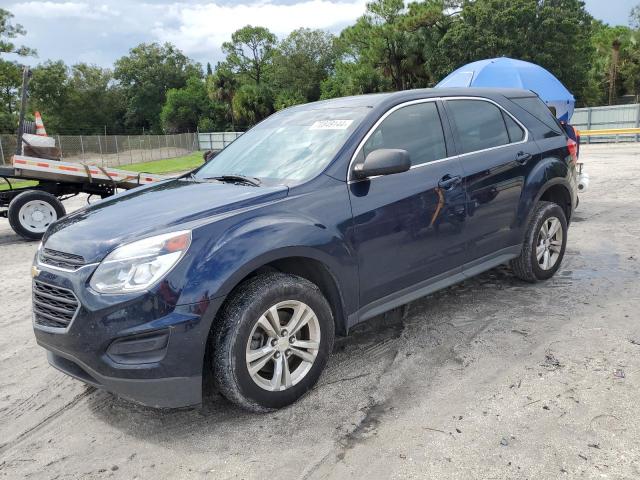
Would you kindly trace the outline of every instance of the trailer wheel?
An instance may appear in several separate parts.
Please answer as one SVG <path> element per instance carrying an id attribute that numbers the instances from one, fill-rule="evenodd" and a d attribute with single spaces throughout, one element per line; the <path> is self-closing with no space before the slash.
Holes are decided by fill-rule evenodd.
<path id="1" fill-rule="evenodd" d="M 19 235 L 26 239 L 35 240 L 42 238 L 49 225 L 66 214 L 65 208 L 58 198 L 53 195 L 43 191 L 33 190 L 29 190 L 18 195 L 10 202 L 8 210 L 8 220 L 13 230 Z"/>

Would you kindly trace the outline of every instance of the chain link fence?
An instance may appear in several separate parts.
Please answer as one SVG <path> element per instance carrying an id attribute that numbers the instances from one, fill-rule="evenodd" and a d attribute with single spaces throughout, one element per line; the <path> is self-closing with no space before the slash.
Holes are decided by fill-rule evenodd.
<path id="1" fill-rule="evenodd" d="M 56 141 L 56 146 L 61 149 L 63 161 L 113 167 L 157 160 L 179 157 L 200 149 L 196 132 L 171 135 L 103 135 L 83 136 L 51 135 Z M 10 163 L 11 156 L 16 152 L 16 135 L 0 135 L 0 157 L 5 165 Z"/>

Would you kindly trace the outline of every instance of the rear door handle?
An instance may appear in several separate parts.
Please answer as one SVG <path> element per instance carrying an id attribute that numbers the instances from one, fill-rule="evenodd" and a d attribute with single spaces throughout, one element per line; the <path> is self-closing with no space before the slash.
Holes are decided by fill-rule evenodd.
<path id="1" fill-rule="evenodd" d="M 439 187 L 444 190 L 450 190 L 456 186 L 461 183 L 462 179 L 460 176 L 452 176 L 448 174 L 443 177 L 438 183 Z"/>
<path id="2" fill-rule="evenodd" d="M 529 153 L 521 151 L 522 152 L 518 152 L 516 156 L 516 160 L 519 164 L 523 165 L 527 163 L 532 157 L 533 156 Z"/>

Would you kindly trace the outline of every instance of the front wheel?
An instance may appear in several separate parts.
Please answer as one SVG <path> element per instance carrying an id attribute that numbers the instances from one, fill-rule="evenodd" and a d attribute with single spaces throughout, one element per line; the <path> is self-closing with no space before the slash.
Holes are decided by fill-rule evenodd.
<path id="1" fill-rule="evenodd" d="M 8 220 L 13 230 L 19 235 L 26 239 L 35 240 L 42 238 L 48 227 L 54 222 L 66 214 L 65 208 L 58 198 L 51 194 L 40 190 L 28 190 L 14 197 L 9 205 L 8 212 Z"/>
<path id="2" fill-rule="evenodd" d="M 262 412 L 280 408 L 293 403 L 315 384 L 325 366 L 333 345 L 334 335 L 334 325 L 331 310 L 326 300 L 316 285 L 300 277 L 275 272 L 255 276 L 237 288 L 222 310 L 213 333 L 214 363 L 213 367 L 218 388 L 227 399 L 248 410 Z"/>
<path id="3" fill-rule="evenodd" d="M 521 253 L 519 257 L 511 261 L 511 267 L 514 273 L 518 278 L 532 283 L 551 278 L 560 267 L 565 252 L 568 228 L 565 213 L 559 205 L 551 202 L 541 201 L 536 205 L 526 233 Z"/>

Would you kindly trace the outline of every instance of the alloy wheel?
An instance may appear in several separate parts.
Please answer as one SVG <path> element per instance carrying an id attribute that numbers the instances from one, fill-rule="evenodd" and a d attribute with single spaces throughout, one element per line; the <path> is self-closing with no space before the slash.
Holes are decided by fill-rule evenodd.
<path id="1" fill-rule="evenodd" d="M 550 270 L 555 266 L 561 256 L 563 241 L 563 231 L 561 221 L 556 217 L 550 217 L 545 219 L 539 231 L 538 236 L 536 250 L 536 257 L 539 267 L 543 270 Z"/>
<path id="2" fill-rule="evenodd" d="M 320 345 L 321 332 L 318 318 L 314 311 L 305 303 L 294 300 L 287 300 L 274 305 L 261 315 L 255 324 L 249 337 L 246 348 L 246 366 L 253 381 L 262 388 L 269 391 L 283 391 L 295 385 L 305 377 L 315 362 Z"/>

